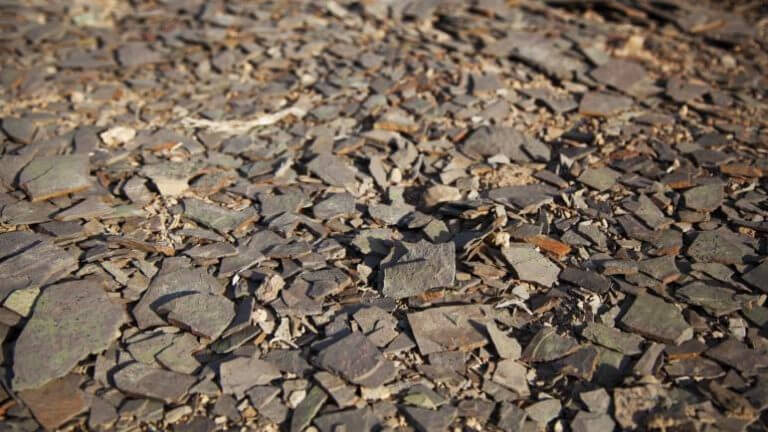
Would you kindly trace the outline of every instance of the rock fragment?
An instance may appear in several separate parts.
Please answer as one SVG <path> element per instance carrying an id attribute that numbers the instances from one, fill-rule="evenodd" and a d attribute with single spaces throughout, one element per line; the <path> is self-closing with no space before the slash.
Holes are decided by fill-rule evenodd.
<path id="1" fill-rule="evenodd" d="M 742 278 L 748 283 L 764 292 L 768 292 L 768 261 L 763 261 L 762 263 L 743 274 Z"/>
<path id="2" fill-rule="evenodd" d="M 434 308 L 408 314 L 408 322 L 422 355 L 426 355 L 436 352 L 455 350 L 467 351 L 484 345 L 488 342 L 486 338 L 473 324 L 477 322 L 482 322 L 490 318 L 485 307 L 473 305 L 465 306 L 449 306 Z"/>
<path id="3" fill-rule="evenodd" d="M 86 190 L 92 186 L 89 176 L 89 160 L 87 155 L 64 155 L 62 156 L 54 156 L 33 159 L 19 174 L 19 184 L 29 196 L 32 202 L 36 202 Z"/>
<path id="4" fill-rule="evenodd" d="M 408 406 L 402 408 L 405 415 L 414 425 L 419 432 L 436 432 L 446 430 L 454 419 L 456 415 L 456 408 L 449 406 L 445 406 L 438 410 L 434 410 Z"/>
<path id="5" fill-rule="evenodd" d="M 308 169 L 329 185 L 350 188 L 356 184 L 355 173 L 340 157 L 327 153 L 322 153 L 314 158 L 307 166 Z"/>
<path id="6" fill-rule="evenodd" d="M 196 381 L 195 377 L 145 365 L 139 362 L 135 362 L 122 367 L 114 373 L 113 378 L 116 386 L 123 392 L 134 395 L 147 397 L 169 403 L 179 402 L 186 394 L 188 390 Z"/>
<path id="7" fill-rule="evenodd" d="M 493 381 L 506 387 L 515 392 L 519 398 L 527 398 L 530 394 L 529 386 L 527 380 L 527 368 L 515 360 L 511 359 L 506 359 L 497 363 L 493 377 Z"/>
<path id="8" fill-rule="evenodd" d="M 698 233 L 690 245 L 687 250 L 687 254 L 699 262 L 714 262 L 724 264 L 741 264 L 744 260 L 744 253 L 741 247 L 729 238 L 716 231 L 704 231 Z"/>
<path id="9" fill-rule="evenodd" d="M 716 208 L 720 206 L 724 198 L 723 185 L 716 183 L 704 185 L 695 187 L 683 192 L 683 200 L 687 208 L 698 211 L 707 212 L 715 210 Z"/>
<path id="10" fill-rule="evenodd" d="M 454 243 L 431 244 L 425 241 L 415 243 L 397 242 L 388 256 L 381 264 L 380 277 L 380 288 L 383 295 L 396 299 L 409 297 L 437 287 L 452 287 L 455 277 L 455 250 Z"/>
<path id="11" fill-rule="evenodd" d="M 636 355 L 642 353 L 641 344 L 645 341 L 642 337 L 632 334 L 624 333 L 617 329 L 598 323 L 588 323 L 586 328 L 582 331 L 582 336 L 594 342 L 607 348 L 612 349 L 626 355 Z"/>
<path id="12" fill-rule="evenodd" d="M 522 358 L 527 361 L 536 362 L 546 362 L 556 360 L 574 352 L 579 348 L 578 343 L 571 337 L 559 335 L 554 328 L 548 327 L 543 327 L 533 338 L 526 347 L 522 354 Z"/>
<path id="13" fill-rule="evenodd" d="M 727 315 L 743 308 L 748 299 L 744 296 L 738 296 L 736 292 L 731 289 L 712 283 L 708 283 L 700 281 L 696 281 L 685 285 L 675 292 L 677 296 L 687 303 L 699 306 L 716 317 Z"/>
<path id="14" fill-rule="evenodd" d="M 511 244 L 507 247 L 503 247 L 501 251 L 505 259 L 511 266 L 520 280 L 539 283 L 544 286 L 551 287 L 557 279 L 560 273 L 560 269 L 545 256 L 536 250 L 533 246 L 526 244 Z"/>
<path id="15" fill-rule="evenodd" d="M 504 359 L 511 359 L 515 360 L 520 358 L 522 351 L 521 347 L 517 340 L 507 334 L 498 328 L 498 326 L 492 322 L 486 325 L 486 328 L 499 356 Z"/>
<path id="16" fill-rule="evenodd" d="M 606 167 L 599 168 L 588 168 L 579 176 L 578 180 L 582 183 L 590 187 L 599 191 L 604 191 L 609 189 L 615 184 L 618 177 L 618 173 L 610 168 Z"/>
<path id="17" fill-rule="evenodd" d="M 281 373 L 273 364 L 252 356 L 250 357 L 236 357 L 233 359 L 222 363 L 219 372 L 219 379 L 222 389 L 225 394 L 233 394 L 239 398 L 254 386 L 263 386 L 280 377 Z"/>
<path id="18" fill-rule="evenodd" d="M 1 124 L 3 132 L 9 136 L 13 140 L 22 144 L 31 144 L 37 134 L 38 128 L 31 120 L 17 117 L 3 117 Z"/>
<path id="19" fill-rule="evenodd" d="M 376 387 L 384 384 L 395 377 L 396 371 L 390 361 L 384 358 L 376 346 L 359 332 L 353 332 L 321 350 L 317 357 L 318 364 L 325 369 L 338 374 L 353 383 L 370 387 Z M 349 354 L 355 352 L 354 357 Z"/>
<path id="20" fill-rule="evenodd" d="M 119 335 L 119 327 L 128 320 L 123 306 L 113 303 L 102 288 L 92 280 L 65 282 L 45 288 L 35 304 L 31 318 L 27 322 L 15 344 L 13 388 L 19 390 L 37 388 L 51 380 L 65 375 L 73 369 L 78 362 L 90 354 L 104 351 Z"/>
<path id="21" fill-rule="evenodd" d="M 579 105 L 579 112 L 584 115 L 600 117 L 610 117 L 627 110 L 631 108 L 633 104 L 632 99 L 627 97 L 609 93 L 597 92 L 588 92 L 582 98 Z"/>
<path id="22" fill-rule="evenodd" d="M 67 276 L 77 268 L 77 259 L 67 251 L 54 244 L 50 238 L 29 232 L 16 231 L 0 234 L 0 273 L 3 279 L 3 283 L 0 287 L 0 300 L 4 300 L 12 293 L 17 290 L 33 290 L 55 282 Z"/>
<path id="23" fill-rule="evenodd" d="M 220 295 L 202 292 L 192 292 L 190 293 L 180 293 L 180 296 L 172 298 L 158 305 L 156 311 L 166 316 L 167 320 L 171 323 L 177 324 L 197 335 L 213 340 L 217 339 L 226 328 L 235 316 L 234 303 L 225 297 Z"/>
<path id="24" fill-rule="evenodd" d="M 38 422 L 47 430 L 54 430 L 89 408 L 89 404 L 86 394 L 80 390 L 80 386 L 83 380 L 82 376 L 70 374 L 51 381 L 39 388 L 25 390 L 19 393 L 19 397 L 30 410 Z"/>
<path id="25" fill-rule="evenodd" d="M 132 313 L 139 327 L 143 329 L 153 327 L 167 324 L 155 311 L 158 306 L 164 302 L 172 299 L 186 292 L 193 291 L 201 293 L 223 294 L 224 289 L 216 278 L 211 276 L 202 268 L 191 269 L 183 269 L 172 271 L 155 276 L 139 302 L 133 308 Z"/>
<path id="26" fill-rule="evenodd" d="M 621 320 L 622 324 L 631 330 L 650 338 L 666 343 L 678 345 L 690 339 L 693 335 L 693 329 L 684 319 L 681 312 L 673 305 L 657 297 L 650 295 L 640 295 L 635 298 L 630 308 Z"/>

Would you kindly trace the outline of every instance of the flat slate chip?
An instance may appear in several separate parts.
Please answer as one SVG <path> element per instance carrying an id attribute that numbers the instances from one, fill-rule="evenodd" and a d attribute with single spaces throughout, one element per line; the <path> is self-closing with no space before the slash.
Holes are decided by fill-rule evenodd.
<path id="1" fill-rule="evenodd" d="M 18 231 L 0 234 L 0 259 L 0 274 L 3 278 L 3 282 L 0 286 L 0 300 L 5 300 L 13 291 L 36 289 L 55 282 L 67 276 L 77 268 L 77 260 L 71 253 L 54 244 L 50 238 L 29 232 Z"/>
<path id="2" fill-rule="evenodd" d="M 520 280 L 539 283 L 544 286 L 551 287 L 557 279 L 561 269 L 531 245 L 525 244 L 512 244 L 508 247 L 503 248 L 501 252 Z"/>
<path id="3" fill-rule="evenodd" d="M 476 305 L 469 305 L 465 306 L 445 306 L 408 314 L 408 322 L 422 355 L 427 355 L 435 352 L 455 350 L 467 351 L 485 345 L 487 340 L 483 333 L 473 325 L 477 322 L 487 321 L 492 315 L 484 307 Z"/>
<path id="4" fill-rule="evenodd" d="M 190 387 L 197 381 L 195 377 L 145 365 L 141 363 L 135 362 L 121 368 L 114 373 L 113 379 L 117 388 L 126 393 L 132 395 L 141 396 L 159 400 L 169 403 L 178 402 L 186 395 Z"/>
<path id="5" fill-rule="evenodd" d="M 202 268 L 195 269 L 182 269 L 155 276 L 142 296 L 141 300 L 132 308 L 132 315 L 141 329 L 167 324 L 156 312 L 157 308 L 163 303 L 190 291 L 202 293 L 223 294 L 224 288 L 217 279 L 210 275 Z"/>
<path id="6" fill-rule="evenodd" d="M 581 287 L 599 294 L 606 293 L 611 287 L 611 280 L 597 273 L 572 267 L 565 267 L 559 274 L 559 280 Z"/>
<path id="7" fill-rule="evenodd" d="M 66 375 L 87 355 L 104 351 L 120 334 L 118 328 L 129 319 L 123 306 L 113 302 L 95 280 L 66 282 L 44 288 L 34 306 L 32 315 L 15 343 L 13 388 L 17 390 L 37 388 L 53 379 Z"/>
<path id="8" fill-rule="evenodd" d="M 454 243 L 433 244 L 426 241 L 416 243 L 396 242 L 390 253 L 380 265 L 380 288 L 383 295 L 396 299 L 409 297 L 437 287 L 452 287 L 455 279 L 455 248 Z"/>
<path id="9" fill-rule="evenodd" d="M 681 312 L 673 305 L 655 296 L 644 294 L 636 297 L 627 313 L 621 319 L 622 324 L 631 330 L 658 341 L 670 344 L 678 345 L 693 337 L 693 329 L 684 319 Z"/>
<path id="10" fill-rule="evenodd" d="M 385 358 L 374 344 L 359 332 L 353 332 L 324 348 L 318 353 L 317 360 L 319 365 L 325 369 L 338 374 L 353 383 L 370 387 L 380 386 L 394 379 L 396 371 L 390 361 Z M 356 355 L 349 355 L 352 351 Z"/>
<path id="11" fill-rule="evenodd" d="M 324 153 L 315 157 L 307 166 L 308 169 L 326 183 L 333 186 L 338 186 L 350 188 L 356 184 L 355 173 L 340 157 L 328 153 Z"/>
<path id="12" fill-rule="evenodd" d="M 251 388 L 255 386 L 263 386 L 282 376 L 279 370 L 273 363 L 251 356 L 249 357 L 238 357 L 222 363 L 219 370 L 219 380 L 222 390 L 226 394 L 231 394 L 235 395 L 239 398 Z"/>
<path id="13" fill-rule="evenodd" d="M 64 155 L 62 156 L 54 156 L 33 159 L 19 174 L 19 184 L 29 196 L 32 202 L 36 202 L 86 190 L 92 186 L 89 176 L 89 158 L 85 155 Z"/>
<path id="14" fill-rule="evenodd" d="M 599 92 L 588 92 L 582 98 L 579 105 L 579 112 L 584 115 L 600 117 L 610 117 L 618 114 L 631 108 L 633 104 L 633 100 L 629 97 L 607 93 Z"/>
<path id="15" fill-rule="evenodd" d="M 582 183 L 590 187 L 599 191 L 604 191 L 611 188 L 616 182 L 619 175 L 615 170 L 607 167 L 602 167 L 600 168 L 588 168 L 579 176 L 578 180 Z"/>
<path id="16" fill-rule="evenodd" d="M 160 304 L 154 309 L 161 314 L 171 323 L 177 324 L 197 335 L 213 340 L 217 339 L 228 326 L 235 315 L 234 303 L 224 296 L 205 292 L 184 292 Z"/>

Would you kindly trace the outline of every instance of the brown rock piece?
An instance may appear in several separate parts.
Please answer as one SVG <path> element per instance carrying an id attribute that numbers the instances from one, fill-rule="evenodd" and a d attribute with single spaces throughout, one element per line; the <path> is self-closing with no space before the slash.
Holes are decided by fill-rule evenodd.
<path id="1" fill-rule="evenodd" d="M 79 375 L 70 374 L 65 376 L 58 378 L 39 388 L 22 391 L 19 395 L 39 423 L 47 430 L 54 430 L 89 408 L 86 396 L 80 389 L 80 385 L 84 378 Z"/>

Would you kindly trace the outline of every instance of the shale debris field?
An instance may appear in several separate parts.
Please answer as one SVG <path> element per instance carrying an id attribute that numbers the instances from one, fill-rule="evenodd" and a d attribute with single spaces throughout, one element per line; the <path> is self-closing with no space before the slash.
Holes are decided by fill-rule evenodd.
<path id="1" fill-rule="evenodd" d="M 270 432 L 447 431 L 603 432 L 620 431 L 768 431 L 768 50 L 768 2 L 757 1 L 587 0 L 240 0 L 0 0 L 0 431 L 266 431 Z"/>

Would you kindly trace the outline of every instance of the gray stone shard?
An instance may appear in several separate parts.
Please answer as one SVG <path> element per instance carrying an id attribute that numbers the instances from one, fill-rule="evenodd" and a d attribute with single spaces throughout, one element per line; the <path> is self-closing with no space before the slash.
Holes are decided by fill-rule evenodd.
<path id="1" fill-rule="evenodd" d="M 34 306 L 32 316 L 24 327 L 14 347 L 13 378 L 13 389 L 21 390 L 39 387 L 53 379 L 66 375 L 87 355 L 104 351 L 119 335 L 119 327 L 129 319 L 123 306 L 112 302 L 105 291 L 94 281 L 71 281 L 47 287 L 42 292 Z"/>
<path id="2" fill-rule="evenodd" d="M 425 241 L 416 243 L 396 242 L 394 247 L 386 259 L 381 263 L 380 278 L 380 288 L 383 295 L 393 298 L 404 298 L 419 294 L 433 288 L 442 287 L 451 287 L 454 282 L 456 269 L 455 262 L 455 247 L 453 242 L 434 244 Z"/>

